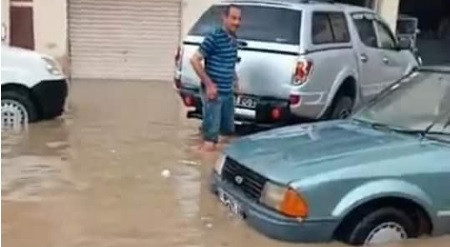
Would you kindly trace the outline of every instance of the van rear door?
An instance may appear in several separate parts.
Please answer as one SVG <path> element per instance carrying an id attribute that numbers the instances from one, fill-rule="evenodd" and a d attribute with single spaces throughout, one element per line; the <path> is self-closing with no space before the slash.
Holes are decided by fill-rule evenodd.
<path id="1" fill-rule="evenodd" d="M 246 94 L 258 96 L 270 96 L 288 100 L 294 70 L 296 65 L 300 48 L 300 33 L 302 13 L 300 10 L 290 9 L 283 5 L 269 5 L 243 4 L 239 6 L 242 12 L 241 26 L 237 34 L 240 45 L 238 53 L 238 61 L 236 68 L 242 92 Z M 198 87 L 199 81 L 188 60 L 198 48 L 205 35 L 221 25 L 221 16 L 226 6 L 218 4 L 214 5 L 205 12 L 193 27 L 184 41 L 184 46 L 181 81 L 188 87 Z"/>

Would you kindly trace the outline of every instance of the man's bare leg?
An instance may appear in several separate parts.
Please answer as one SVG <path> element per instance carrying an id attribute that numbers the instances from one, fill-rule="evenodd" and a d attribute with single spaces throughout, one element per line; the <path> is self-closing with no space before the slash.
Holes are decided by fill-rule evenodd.
<path id="1" fill-rule="evenodd" d="M 205 141 L 201 147 L 201 151 L 208 152 L 212 152 L 216 151 L 216 144 L 213 142 Z"/>
<path id="2" fill-rule="evenodd" d="M 234 136 L 220 136 L 219 141 L 219 143 L 224 144 L 229 144 L 234 138 Z"/>

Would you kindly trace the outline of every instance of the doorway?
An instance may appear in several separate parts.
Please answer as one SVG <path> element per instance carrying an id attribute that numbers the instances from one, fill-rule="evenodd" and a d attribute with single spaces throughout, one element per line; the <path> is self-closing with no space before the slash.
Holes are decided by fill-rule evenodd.
<path id="1" fill-rule="evenodd" d="M 30 6 L 10 6 L 10 45 L 14 46 L 28 49 L 33 50 L 35 46 L 34 41 L 33 15 L 33 8 Z"/>

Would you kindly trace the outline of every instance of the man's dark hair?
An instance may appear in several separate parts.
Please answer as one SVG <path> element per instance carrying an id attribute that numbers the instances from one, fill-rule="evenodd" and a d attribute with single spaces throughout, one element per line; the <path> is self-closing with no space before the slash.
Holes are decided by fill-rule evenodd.
<path id="1" fill-rule="evenodd" d="M 237 5 L 233 4 L 230 4 L 226 6 L 223 13 L 224 13 L 225 16 L 229 16 L 230 12 L 230 11 L 232 8 L 239 9 L 241 8 Z"/>

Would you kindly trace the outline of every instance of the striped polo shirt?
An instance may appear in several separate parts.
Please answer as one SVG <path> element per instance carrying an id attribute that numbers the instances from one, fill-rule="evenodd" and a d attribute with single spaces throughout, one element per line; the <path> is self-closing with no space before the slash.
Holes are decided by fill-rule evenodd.
<path id="1" fill-rule="evenodd" d="M 216 85 L 220 94 L 229 94 L 233 92 L 233 85 L 234 81 L 235 67 L 237 60 L 237 41 L 221 28 L 219 28 L 207 35 L 199 48 L 200 53 L 202 54 L 205 60 L 205 71 L 207 74 Z"/>

